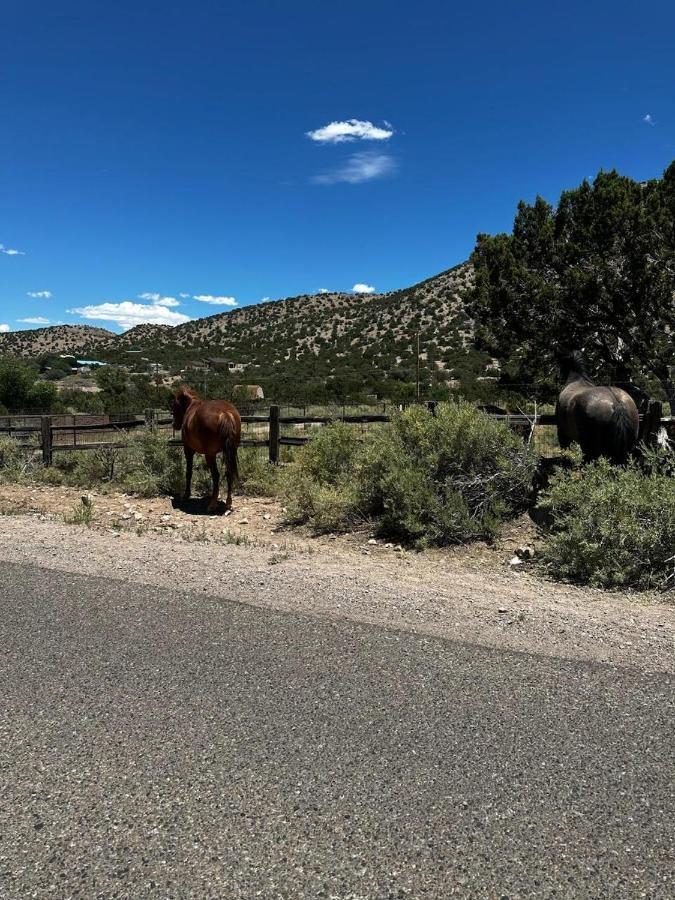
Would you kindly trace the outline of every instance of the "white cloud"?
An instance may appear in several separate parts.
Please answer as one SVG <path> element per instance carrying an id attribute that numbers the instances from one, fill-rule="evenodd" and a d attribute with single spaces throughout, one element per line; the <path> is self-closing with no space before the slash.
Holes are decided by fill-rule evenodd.
<path id="1" fill-rule="evenodd" d="M 2 244 L 0 244 L 0 253 L 11 256 L 25 255 L 25 252 L 10 248 L 6 247 Z"/>
<path id="2" fill-rule="evenodd" d="M 189 316 L 169 310 L 166 305 L 159 303 L 142 304 L 128 300 L 118 302 L 106 302 L 101 304 L 79 307 L 68 311 L 89 320 L 95 320 L 115 323 L 125 330 L 134 326 L 145 323 L 175 326 L 191 320 Z"/>
<path id="3" fill-rule="evenodd" d="M 193 299 L 202 302 L 213 305 L 224 306 L 236 306 L 238 301 L 233 297 L 225 296 L 203 295 L 193 295 Z"/>
<path id="4" fill-rule="evenodd" d="M 311 180 L 317 184 L 334 184 L 342 182 L 356 184 L 392 174 L 396 170 L 397 164 L 393 157 L 372 152 L 360 152 L 352 155 L 343 166 L 330 172 L 314 176 Z"/>
<path id="5" fill-rule="evenodd" d="M 190 297 L 190 294 L 185 292 L 180 292 L 179 295 L 182 299 L 186 299 Z"/>
<path id="6" fill-rule="evenodd" d="M 268 296 L 264 296 L 257 302 L 261 303 L 265 303 L 270 301 L 271 299 L 272 298 Z"/>
<path id="7" fill-rule="evenodd" d="M 651 114 L 647 113 L 643 118 L 642 121 L 647 124 L 651 126 L 655 126 L 655 122 Z"/>
<path id="8" fill-rule="evenodd" d="M 374 287 L 367 284 L 361 283 L 357 283 L 352 287 L 352 292 L 358 294 L 373 294 L 376 292 Z"/>
<path id="9" fill-rule="evenodd" d="M 48 325 L 49 321 L 46 317 L 37 316 L 33 317 L 21 318 L 16 321 L 23 323 L 39 325 Z"/>
<path id="10" fill-rule="evenodd" d="M 8 324 L 4 323 L 0 323 L 0 333 L 6 333 L 10 331 L 10 328 Z"/>
<path id="11" fill-rule="evenodd" d="M 31 291 L 27 292 L 27 296 L 34 298 L 50 299 L 53 296 L 51 291 L 46 290 L 44 291 Z"/>
<path id="12" fill-rule="evenodd" d="M 180 305 L 179 301 L 175 298 L 170 296 L 164 296 L 158 293 L 150 292 L 146 292 L 138 295 L 140 299 L 151 301 L 157 305 L 168 307 L 175 307 Z"/>
<path id="13" fill-rule="evenodd" d="M 318 129 L 305 133 L 311 140 L 322 143 L 336 143 L 351 142 L 357 140 L 388 140 L 394 133 L 393 129 L 389 123 L 385 123 L 387 128 L 376 127 L 372 122 L 352 119 L 345 121 L 335 121 Z"/>
<path id="14" fill-rule="evenodd" d="M 332 293 L 326 288 L 321 288 L 316 292 L 319 294 L 325 294 Z"/>

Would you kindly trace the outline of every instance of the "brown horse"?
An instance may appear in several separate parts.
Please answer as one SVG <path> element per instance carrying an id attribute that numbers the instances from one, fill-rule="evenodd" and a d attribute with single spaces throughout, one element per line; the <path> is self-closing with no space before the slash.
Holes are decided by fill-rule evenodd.
<path id="1" fill-rule="evenodd" d="M 228 488 L 225 510 L 232 509 L 232 487 L 238 476 L 237 452 L 241 435 L 241 421 L 239 413 L 233 405 L 223 400 L 202 401 L 196 392 L 182 384 L 172 395 L 170 405 L 174 421 L 174 428 L 181 431 L 186 461 L 186 485 L 183 501 L 190 500 L 194 453 L 203 453 L 212 476 L 213 490 L 207 509 L 211 512 L 218 510 L 220 477 L 217 462 L 217 454 L 222 451 L 223 455 Z"/>
<path id="2" fill-rule="evenodd" d="M 564 450 L 574 442 L 580 444 L 585 460 L 593 460 L 603 456 L 618 464 L 626 462 L 638 439 L 639 427 L 639 415 L 635 402 L 625 391 L 617 387 L 595 386 L 589 377 L 581 353 L 574 352 L 559 356 L 561 374 L 565 382 L 556 406 L 556 414 L 559 444 Z"/>

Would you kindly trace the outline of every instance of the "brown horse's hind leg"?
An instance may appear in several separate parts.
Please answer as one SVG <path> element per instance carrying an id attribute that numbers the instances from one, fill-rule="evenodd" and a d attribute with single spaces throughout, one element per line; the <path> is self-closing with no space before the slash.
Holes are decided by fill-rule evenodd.
<path id="1" fill-rule="evenodd" d="M 208 505 L 208 511 L 213 512 L 217 510 L 218 506 L 220 477 L 217 462 L 217 457 L 214 455 L 206 455 L 206 461 L 212 477 L 213 485 L 212 495 Z"/>
<path id="2" fill-rule="evenodd" d="M 191 485 L 193 470 L 194 450 L 184 445 L 184 451 L 186 462 L 186 470 L 185 489 L 183 499 L 185 502 L 189 501 L 191 494 Z"/>

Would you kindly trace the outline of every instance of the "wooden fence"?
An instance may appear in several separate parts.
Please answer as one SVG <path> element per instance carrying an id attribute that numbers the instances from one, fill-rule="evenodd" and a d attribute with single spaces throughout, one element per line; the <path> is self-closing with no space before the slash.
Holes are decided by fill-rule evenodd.
<path id="1" fill-rule="evenodd" d="M 23 438 L 25 446 L 30 446 L 32 434 L 38 434 L 44 466 L 52 466 L 54 453 L 121 447 L 125 446 L 128 433 L 139 428 L 157 430 L 173 424 L 172 419 L 158 417 L 156 410 L 145 410 L 145 415 L 114 422 L 91 422 L 92 416 L 72 416 L 72 424 L 63 424 L 59 416 L 29 417 L 20 417 L 22 421 L 16 422 L 10 417 L 3 417 L 4 421 L 0 421 L 0 433 Z M 267 438 L 243 437 L 242 446 L 267 448 L 269 461 L 277 464 L 282 446 L 301 446 L 311 439 L 304 435 L 283 435 L 282 426 L 319 426 L 338 421 L 358 425 L 384 423 L 391 421 L 389 414 L 342 414 L 331 416 L 282 416 L 279 405 L 271 405 L 267 415 L 242 415 L 242 424 L 260 426 L 267 431 Z M 487 412 L 490 417 L 516 430 L 528 441 L 534 439 L 535 431 L 541 426 L 555 426 L 556 418 L 553 414 L 533 415 Z M 641 420 L 641 439 L 650 442 L 655 436 L 661 424 L 673 425 L 672 419 L 661 418 L 661 403 L 652 401 Z M 181 445 L 181 438 L 173 430 L 168 445 Z M 432 415 L 436 413 L 436 401 L 431 401 L 426 404 Z"/>

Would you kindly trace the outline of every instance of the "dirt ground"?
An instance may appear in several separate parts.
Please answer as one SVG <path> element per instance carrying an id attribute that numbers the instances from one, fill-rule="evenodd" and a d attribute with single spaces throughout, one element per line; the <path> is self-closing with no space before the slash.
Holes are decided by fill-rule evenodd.
<path id="1" fill-rule="evenodd" d="M 86 493 L 73 488 L 0 485 L 0 551 L 3 562 L 26 562 L 53 569 L 205 591 L 225 599 L 308 614 L 351 619 L 484 645 L 675 673 L 675 605 L 664 595 L 620 594 L 548 582 L 532 563 L 511 564 L 516 550 L 524 546 L 536 548 L 536 530 L 526 516 L 509 526 L 495 545 L 479 544 L 417 554 L 374 538 L 368 530 L 346 536 L 315 536 L 284 524 L 284 511 L 274 499 L 237 497 L 232 515 L 206 516 L 204 500 L 194 499 L 187 508 L 176 508 L 170 498 L 143 499 L 121 494 Z M 86 525 L 65 522 L 90 518 Z"/>

